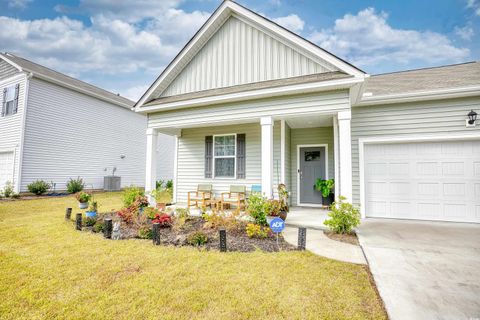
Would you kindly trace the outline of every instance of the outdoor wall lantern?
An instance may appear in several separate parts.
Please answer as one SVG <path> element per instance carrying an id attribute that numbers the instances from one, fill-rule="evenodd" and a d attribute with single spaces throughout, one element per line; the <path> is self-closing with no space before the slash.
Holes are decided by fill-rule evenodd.
<path id="1" fill-rule="evenodd" d="M 468 114 L 467 126 L 475 126 L 477 117 L 477 113 L 475 111 L 471 110 Z"/>

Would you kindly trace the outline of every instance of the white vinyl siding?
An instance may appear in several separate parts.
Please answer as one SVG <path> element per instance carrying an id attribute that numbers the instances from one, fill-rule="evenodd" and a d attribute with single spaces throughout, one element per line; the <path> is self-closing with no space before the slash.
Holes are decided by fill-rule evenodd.
<path id="1" fill-rule="evenodd" d="M 471 109 L 477 109 L 480 104 L 480 98 L 465 98 L 461 99 L 453 99 L 440 101 L 418 102 L 372 106 L 352 107 L 352 119 L 351 123 L 352 137 L 353 200 L 355 204 L 360 204 L 359 154 L 358 147 L 358 138 L 385 137 L 409 138 L 421 135 L 429 135 L 433 136 L 438 135 L 462 134 L 480 131 L 480 127 L 470 128 L 465 128 L 465 122 L 466 116 Z"/>
<path id="2" fill-rule="evenodd" d="M 209 40 L 175 79 L 160 96 L 170 96 L 205 90 L 232 86 L 263 81 L 278 79 L 339 70 L 325 61 L 315 61 L 298 51 L 260 30 L 234 17 L 230 17 L 224 24 Z"/>
<path id="3" fill-rule="evenodd" d="M 103 176 L 111 175 L 113 167 L 117 168 L 115 174 L 122 177 L 122 186 L 135 185 L 144 186 L 145 174 L 146 117 L 135 113 L 129 110 L 47 82 L 33 78 L 30 82 L 28 109 L 25 132 L 25 144 L 23 158 L 22 183 L 22 191 L 26 190 L 26 185 L 37 179 L 43 179 L 47 181 L 56 183 L 56 190 L 65 189 L 68 178 L 80 176 L 88 183 L 87 187 L 103 188 Z"/>
<path id="4" fill-rule="evenodd" d="M 0 191 L 3 191 L 4 187 L 6 186 L 8 182 L 13 183 L 14 179 L 14 152 L 11 151 L 5 152 L 0 151 Z"/>
<path id="5" fill-rule="evenodd" d="M 297 149 L 298 145 L 313 144 L 328 144 L 328 174 L 329 178 L 334 178 L 334 149 L 333 145 L 334 141 L 333 134 L 333 127 L 319 127 L 315 128 L 311 128 L 291 129 L 290 148 L 290 156 L 291 168 L 290 172 L 291 186 L 290 190 L 291 192 L 291 201 L 292 205 L 297 205 L 297 177 L 298 173 L 297 160 Z"/>
<path id="6" fill-rule="evenodd" d="M 14 67 L 8 63 L 1 59 L 0 60 L 0 80 L 8 78 L 13 76 L 19 73 L 18 69 Z"/>
<path id="7" fill-rule="evenodd" d="M 324 114 L 332 114 L 341 111 L 350 111 L 350 104 L 348 91 L 343 90 L 341 91 L 336 91 L 271 98 L 234 103 L 222 104 L 211 106 L 190 108 L 160 112 L 149 114 L 149 127 L 156 128 L 165 128 L 191 126 L 197 127 L 204 126 L 210 126 L 214 124 L 227 121 L 234 122 L 257 122 L 262 116 L 271 116 L 276 117 L 311 113 Z"/>
<path id="8" fill-rule="evenodd" d="M 24 106 L 25 102 L 25 90 L 27 81 L 25 75 L 19 74 L 0 81 L 0 95 L 3 95 L 3 89 L 7 87 L 13 87 L 14 90 L 16 84 L 20 84 L 19 91 L 18 109 L 16 114 L 11 115 L 4 117 L 0 117 L 0 152 L 13 152 L 13 181 L 11 181 L 17 191 L 18 183 L 18 176 L 20 168 L 20 152 L 22 136 L 22 124 L 25 110 Z"/>

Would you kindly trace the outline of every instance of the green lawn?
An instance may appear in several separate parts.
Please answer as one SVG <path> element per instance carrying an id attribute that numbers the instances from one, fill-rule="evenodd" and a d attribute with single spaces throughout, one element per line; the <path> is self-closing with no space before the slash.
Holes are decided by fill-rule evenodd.
<path id="1" fill-rule="evenodd" d="M 73 225 L 63 221 L 65 207 L 78 208 L 73 197 L 63 198 L 0 202 L 0 319 L 320 319 L 384 319 L 386 316 L 364 267 L 325 259 L 306 252 L 270 253 L 234 253 L 202 252 L 192 248 L 155 247 L 148 240 L 133 240 L 117 241 L 105 240 L 99 235 L 75 231 Z M 96 194 L 101 211 L 121 207 L 120 194 Z"/>

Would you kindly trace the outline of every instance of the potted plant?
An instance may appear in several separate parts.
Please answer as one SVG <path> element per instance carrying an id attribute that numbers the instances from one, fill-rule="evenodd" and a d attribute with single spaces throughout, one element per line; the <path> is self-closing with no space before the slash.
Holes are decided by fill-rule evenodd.
<path id="1" fill-rule="evenodd" d="M 88 204 L 91 198 L 91 195 L 88 193 L 82 191 L 77 193 L 76 194 L 76 198 L 79 203 L 79 208 L 82 209 L 86 209 L 88 208 Z"/>
<path id="2" fill-rule="evenodd" d="M 279 184 L 278 187 L 279 203 L 280 201 L 279 216 L 280 218 L 285 221 L 287 217 L 287 215 L 289 211 L 288 199 L 289 195 L 285 184 Z"/>
<path id="3" fill-rule="evenodd" d="M 141 214 L 144 212 L 144 208 L 148 207 L 150 205 L 146 196 L 138 195 L 135 199 L 134 203 L 133 204 L 137 209 L 138 207 L 138 213 Z"/>
<path id="4" fill-rule="evenodd" d="M 95 218 L 97 214 L 97 207 L 98 205 L 96 201 L 91 201 L 88 209 L 85 214 L 87 218 Z"/>
<path id="5" fill-rule="evenodd" d="M 264 205 L 264 211 L 267 217 L 266 218 L 268 223 L 276 217 L 279 217 L 280 214 L 281 204 L 279 200 L 267 200 Z"/>
<path id="6" fill-rule="evenodd" d="M 167 203 L 171 202 L 170 201 L 169 198 L 171 197 L 170 196 L 167 191 L 158 189 L 156 189 L 150 192 L 151 196 L 155 199 L 157 208 L 162 211 L 165 210 Z"/>
<path id="7" fill-rule="evenodd" d="M 321 179 L 317 179 L 315 185 L 315 189 L 320 192 L 321 192 L 322 196 L 322 201 L 323 205 L 325 205 L 330 206 L 334 201 L 334 179 L 325 180 Z"/>

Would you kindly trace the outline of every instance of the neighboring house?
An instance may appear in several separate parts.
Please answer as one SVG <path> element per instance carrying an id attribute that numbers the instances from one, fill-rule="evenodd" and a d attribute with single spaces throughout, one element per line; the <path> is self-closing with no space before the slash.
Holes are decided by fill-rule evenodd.
<path id="1" fill-rule="evenodd" d="M 480 222 L 480 127 L 467 127 L 465 121 L 470 110 L 480 111 L 480 62 L 372 76 L 267 19 L 231 1 L 224 1 L 136 104 L 135 111 L 148 115 L 147 152 L 147 190 L 154 185 L 156 161 L 154 150 L 158 133 L 176 136 L 175 169 L 175 197 L 178 202 L 186 202 L 187 192 L 195 190 L 198 183 L 211 183 L 216 194 L 228 190 L 230 184 L 252 185 L 260 184 L 265 195 L 272 198 L 278 183 L 283 182 L 291 192 L 291 204 L 299 206 L 318 206 L 321 202 L 320 194 L 313 189 L 316 178 L 335 179 L 335 193 L 360 206 L 363 216 L 475 222 Z"/>
<path id="2" fill-rule="evenodd" d="M 54 183 L 56 190 L 64 190 L 69 178 L 83 177 L 89 188 L 100 189 L 104 187 L 103 177 L 111 174 L 116 167 L 115 175 L 121 176 L 122 186 L 133 185 L 143 186 L 145 173 L 145 143 L 146 117 L 131 111 L 132 101 L 11 54 L 0 54 L 0 93 L 3 98 L 1 107 L 0 124 L 0 191 L 8 180 L 12 183 L 16 192 L 27 192 L 27 184 L 39 179 Z M 163 161 L 158 163 L 160 178 L 172 178 L 173 162 Z M 174 139 L 163 138 L 163 144 L 157 147 L 163 151 L 158 156 L 163 158 L 167 152 L 172 157 Z"/>

